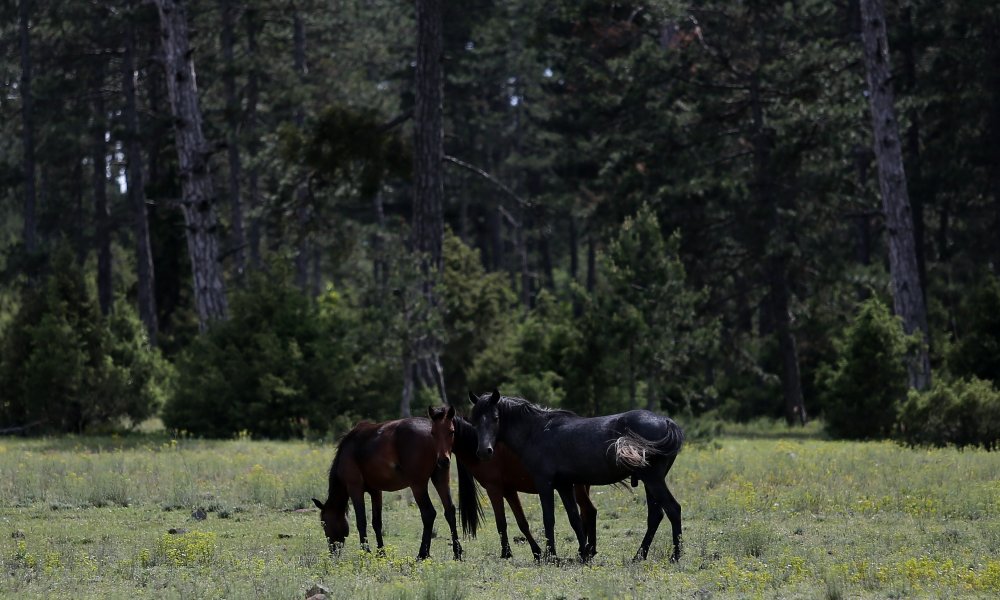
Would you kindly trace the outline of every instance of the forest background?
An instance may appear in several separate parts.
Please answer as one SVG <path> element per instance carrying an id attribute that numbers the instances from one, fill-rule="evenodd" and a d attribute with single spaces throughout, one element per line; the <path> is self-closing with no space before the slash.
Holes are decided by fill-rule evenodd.
<path id="1" fill-rule="evenodd" d="M 185 2 L 4 0 L 0 5 L 0 426 L 5 433 L 98 432 L 132 427 L 159 415 L 168 428 L 201 436 L 322 437 L 339 433 L 359 418 L 389 418 L 490 389 L 590 415 L 646 407 L 690 420 L 784 417 L 791 425 L 821 416 L 832 436 L 994 446 L 1000 436 L 1000 284 L 1000 6 L 987 1 L 683 2 L 463 2 L 196 0 Z"/>

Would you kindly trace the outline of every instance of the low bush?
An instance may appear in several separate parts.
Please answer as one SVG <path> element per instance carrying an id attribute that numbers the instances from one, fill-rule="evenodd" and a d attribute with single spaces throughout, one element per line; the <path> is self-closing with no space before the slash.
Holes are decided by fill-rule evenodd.
<path id="1" fill-rule="evenodd" d="M 930 390 L 922 393 L 913 391 L 900 409 L 899 430 L 901 439 L 910 445 L 957 446 L 981 446 L 988 449 L 996 449 L 1000 440 L 1000 392 L 988 381 L 973 378 L 951 381 L 937 380 Z"/>

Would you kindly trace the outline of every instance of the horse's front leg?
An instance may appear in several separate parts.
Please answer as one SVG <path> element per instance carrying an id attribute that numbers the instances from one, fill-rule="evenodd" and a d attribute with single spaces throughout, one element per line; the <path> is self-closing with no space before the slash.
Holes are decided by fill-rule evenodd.
<path id="1" fill-rule="evenodd" d="M 364 500 L 364 490 L 359 490 L 350 494 L 352 503 L 354 507 L 356 518 L 356 523 L 361 546 L 364 551 L 370 551 L 367 539 L 367 524 Z"/>
<path id="2" fill-rule="evenodd" d="M 370 490 L 369 493 L 372 503 L 372 525 L 376 538 L 378 550 L 380 554 L 384 554 L 383 534 L 382 525 L 382 505 L 383 499 L 381 490 Z"/>
<path id="3" fill-rule="evenodd" d="M 589 559 L 583 524 L 578 510 L 572 484 L 563 484 L 557 488 L 567 514 L 568 519 L 577 537 L 579 545 L 578 551 L 582 561 Z"/>
<path id="4" fill-rule="evenodd" d="M 507 524 L 504 506 L 504 497 L 500 486 L 496 485 L 491 485 L 485 489 L 493 509 L 497 529 L 501 542 L 501 552 L 500 557 L 505 559 L 512 558 L 512 552 L 509 543 L 507 532 Z"/>
<path id="5" fill-rule="evenodd" d="M 430 500 L 427 488 L 426 480 L 424 483 L 411 486 L 411 490 L 415 500 L 420 510 L 423 527 L 421 542 L 417 557 L 418 560 L 423 560 L 429 556 L 430 544 L 433 524 L 436 517 L 436 512 Z"/>
<path id="6" fill-rule="evenodd" d="M 517 492 L 512 490 L 505 496 L 511 508 L 518 526 L 531 548 L 534 557 L 536 561 L 540 559 L 542 555 L 542 551 L 532 535 Z"/>
<path id="7" fill-rule="evenodd" d="M 444 514 L 451 531 L 454 560 L 462 560 L 463 550 L 458 537 L 456 521 L 456 509 L 451 497 L 449 481 L 450 470 L 444 468 L 440 468 L 431 476 L 435 487 L 444 507 Z"/>
<path id="8" fill-rule="evenodd" d="M 538 491 L 542 509 L 543 517 L 543 525 L 546 538 L 546 550 L 548 555 L 553 558 L 557 556 L 554 532 L 554 489 L 552 483 L 548 481 L 536 481 L 536 488 Z"/>

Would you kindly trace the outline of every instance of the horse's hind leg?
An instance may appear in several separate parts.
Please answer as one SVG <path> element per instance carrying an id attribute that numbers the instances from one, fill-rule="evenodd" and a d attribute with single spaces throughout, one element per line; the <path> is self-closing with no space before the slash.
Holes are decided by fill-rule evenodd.
<path id="1" fill-rule="evenodd" d="M 576 501 L 579 506 L 581 517 L 585 531 L 588 558 L 595 556 L 597 554 L 596 545 L 596 532 L 597 510 L 595 506 L 590 499 L 589 494 L 590 486 L 586 486 L 581 484 L 574 485 L 574 494 Z"/>
<path id="2" fill-rule="evenodd" d="M 505 496 L 515 518 L 515 520 L 520 530 L 529 544 L 533 554 L 536 560 L 540 559 L 542 554 L 542 550 L 531 534 L 530 527 L 524 514 L 523 508 L 520 502 L 519 497 L 516 491 L 509 491 Z"/>
<path id="3" fill-rule="evenodd" d="M 463 551 L 458 535 L 456 521 L 456 508 L 452 500 L 449 483 L 449 471 L 443 468 L 436 471 L 432 478 L 435 487 L 444 507 L 444 512 L 446 520 L 451 530 L 453 551 L 455 560 L 461 560 Z"/>
<path id="4" fill-rule="evenodd" d="M 361 546 L 364 551 L 370 551 L 368 544 L 367 537 L 367 525 L 363 490 L 359 490 L 350 492 L 351 500 L 355 511 L 357 528 Z"/>
<path id="5" fill-rule="evenodd" d="M 497 485 L 492 485 L 486 488 L 486 493 L 490 500 L 493 510 L 495 518 L 497 530 L 501 540 L 501 552 L 500 557 L 506 559 L 512 557 L 512 553 L 509 543 L 507 532 L 507 524 L 504 506 L 504 498 L 501 490 Z"/>
<path id="6" fill-rule="evenodd" d="M 377 543 L 377 547 L 380 552 L 384 552 L 382 521 L 382 503 L 383 499 L 381 490 L 369 490 L 372 503 L 372 524 L 376 538 Z"/>
<path id="7" fill-rule="evenodd" d="M 649 548 L 657 530 L 664 516 L 664 512 L 658 499 L 659 494 L 653 489 L 656 481 L 644 480 L 647 499 L 647 529 L 639 548 L 633 560 L 646 560 Z"/>
<path id="8" fill-rule="evenodd" d="M 436 511 L 433 506 L 428 493 L 426 482 L 421 485 L 414 485 L 410 488 L 413 494 L 415 500 L 420 510 L 423 528 L 420 547 L 418 553 L 417 559 L 420 560 L 427 558 L 429 553 L 432 529 L 436 515 Z"/>
<path id="9" fill-rule="evenodd" d="M 666 496 L 663 501 L 666 514 L 671 523 L 672 529 L 673 552 L 670 561 L 678 562 L 680 558 L 682 542 L 681 507 L 664 483 L 663 490 Z"/>

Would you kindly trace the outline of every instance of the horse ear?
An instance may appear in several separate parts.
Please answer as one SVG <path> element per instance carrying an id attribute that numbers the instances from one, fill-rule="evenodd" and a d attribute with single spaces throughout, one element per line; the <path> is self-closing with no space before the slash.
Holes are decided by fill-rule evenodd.
<path id="1" fill-rule="evenodd" d="M 499 392 L 497 388 L 495 388 L 490 398 L 490 405 L 494 405 L 498 403 L 501 397 Z"/>
<path id="2" fill-rule="evenodd" d="M 449 406 L 446 414 L 446 418 L 449 419 L 453 419 L 455 415 L 455 410 L 454 406 Z"/>
<path id="3" fill-rule="evenodd" d="M 321 510 L 323 510 L 324 506 L 322 502 L 315 498 L 312 498 L 313 503 Z"/>
<path id="4" fill-rule="evenodd" d="M 428 417 L 432 420 L 436 420 L 437 416 L 435 414 L 435 410 L 433 407 L 429 406 L 427 408 L 427 413 Z"/>
<path id="5" fill-rule="evenodd" d="M 478 401 L 478 397 L 470 390 L 468 393 L 469 395 L 469 399 L 472 405 L 475 406 Z"/>

